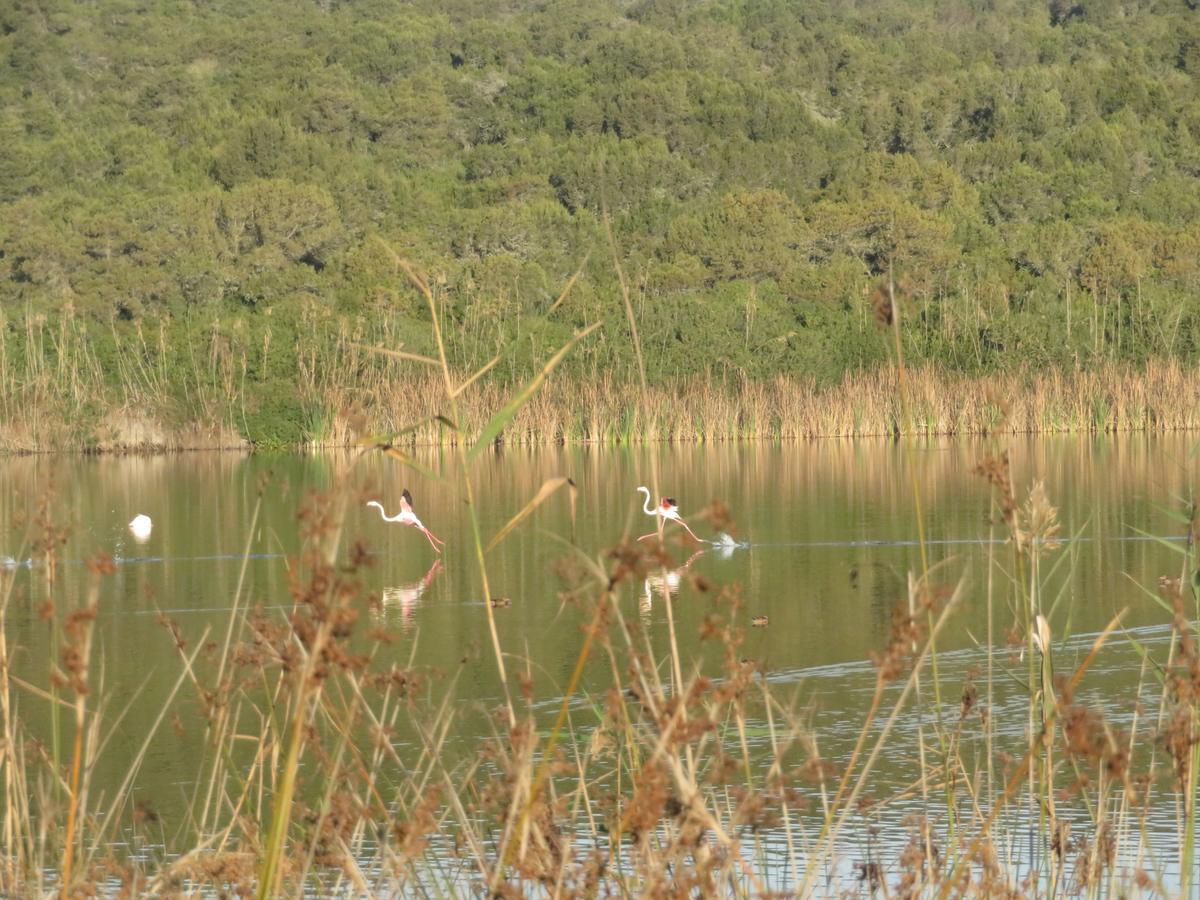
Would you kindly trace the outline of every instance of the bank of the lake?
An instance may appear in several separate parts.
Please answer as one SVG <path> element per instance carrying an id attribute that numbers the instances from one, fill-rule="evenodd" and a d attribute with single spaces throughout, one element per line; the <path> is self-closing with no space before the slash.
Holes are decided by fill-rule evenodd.
<path id="1" fill-rule="evenodd" d="M 621 444 L 864 437 L 1130 433 L 1170 433 L 1200 429 L 1200 369 L 1154 359 L 1141 367 L 1113 364 L 1067 370 L 1025 368 L 1017 372 L 972 376 L 923 367 L 907 373 L 910 401 L 906 408 L 895 367 L 851 373 L 832 383 L 784 377 L 757 381 L 726 375 L 652 383 L 644 396 L 635 384 L 599 370 L 589 379 L 565 372 L 551 376 L 504 428 L 499 437 L 501 444 Z M 130 381 L 111 388 L 101 381 L 61 391 L 51 382 L 11 383 L 0 422 L 0 450 L 11 452 L 288 448 L 328 448 L 389 439 L 403 446 L 453 445 L 458 435 L 448 424 L 442 377 L 415 363 L 387 359 L 365 348 L 347 347 L 344 355 L 310 382 L 285 386 L 230 382 L 228 395 L 194 386 L 178 398 Z M 457 397 L 460 430 L 477 434 L 517 389 L 499 379 L 479 380 Z"/>

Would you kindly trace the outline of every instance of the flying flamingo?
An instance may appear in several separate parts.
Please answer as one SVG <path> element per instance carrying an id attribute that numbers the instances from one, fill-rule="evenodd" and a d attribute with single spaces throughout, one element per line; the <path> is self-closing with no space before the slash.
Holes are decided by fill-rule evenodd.
<path id="1" fill-rule="evenodd" d="M 704 542 L 698 538 L 679 514 L 677 504 L 673 498 L 663 497 L 659 505 L 655 509 L 650 506 L 651 495 L 649 489 L 640 485 L 637 490 L 645 493 L 644 512 L 651 516 L 660 516 L 665 520 L 674 520 L 684 527 L 691 536 L 698 542 Z M 638 538 L 638 540 L 644 540 L 657 534 L 657 530 Z"/>
<path id="2" fill-rule="evenodd" d="M 377 507 L 385 522 L 396 522 L 417 528 L 423 532 L 436 552 L 441 553 L 441 547 L 445 544 L 428 530 L 421 522 L 412 510 L 412 498 L 408 490 L 404 489 L 401 496 L 401 512 L 394 516 L 389 517 L 386 513 L 382 504 L 377 501 L 369 501 L 366 505 Z"/>

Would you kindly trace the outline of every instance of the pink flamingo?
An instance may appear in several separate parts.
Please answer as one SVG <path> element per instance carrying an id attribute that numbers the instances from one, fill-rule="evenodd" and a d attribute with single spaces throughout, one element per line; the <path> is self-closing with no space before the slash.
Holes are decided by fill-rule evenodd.
<path id="1" fill-rule="evenodd" d="M 663 497 L 657 507 L 651 509 L 650 502 L 651 495 L 649 489 L 640 485 L 637 490 L 645 493 L 644 512 L 648 515 L 662 517 L 664 521 L 669 520 L 674 521 L 683 526 L 696 541 L 701 542 L 679 514 L 677 504 L 673 498 Z M 637 538 L 643 540 L 657 535 L 657 530 Z"/>
<path id="2" fill-rule="evenodd" d="M 369 501 L 366 505 L 377 507 L 385 522 L 396 522 L 417 528 L 423 532 L 436 552 L 440 553 L 444 542 L 439 539 L 426 528 L 415 514 L 412 507 L 412 498 L 408 490 L 404 489 L 401 496 L 401 511 L 397 515 L 389 517 L 386 513 L 382 504 L 377 501 Z"/>

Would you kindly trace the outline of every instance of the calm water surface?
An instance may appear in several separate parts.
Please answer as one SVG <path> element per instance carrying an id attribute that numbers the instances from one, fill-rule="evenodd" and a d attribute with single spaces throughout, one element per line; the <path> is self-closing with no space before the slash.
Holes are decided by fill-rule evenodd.
<path id="1" fill-rule="evenodd" d="M 579 484 L 577 515 L 573 524 L 564 495 L 553 497 L 488 557 L 492 595 L 511 597 L 512 605 L 495 611 L 505 650 L 532 661 L 539 701 L 553 706 L 570 676 L 582 642 L 579 611 L 561 602 L 555 564 L 575 544 L 596 558 L 626 534 L 651 530 L 635 486 L 650 483 L 653 453 L 662 490 L 677 499 L 686 517 L 718 498 L 728 504 L 746 548 L 729 553 L 674 550 L 680 564 L 716 583 L 740 585 L 747 615 L 765 615 L 768 627 L 748 629 L 743 654 L 760 662 L 771 679 L 811 706 L 825 756 L 845 758 L 874 683 L 869 654 L 886 643 L 893 605 L 904 596 L 907 573 L 921 569 L 917 520 L 908 453 L 918 482 L 930 560 L 947 584 L 966 578 L 965 601 L 938 646 L 946 652 L 943 678 L 957 692 L 987 637 L 987 554 L 1010 552 L 989 543 L 990 487 L 973 471 L 986 446 L 964 440 L 905 448 L 887 442 L 825 442 L 784 445 L 508 451 L 479 460 L 474 472 L 486 540 L 550 478 L 568 474 Z M 199 454 L 153 457 L 48 456 L 0 460 L 0 557 L 13 557 L 19 565 L 0 569 L 0 585 L 11 591 L 7 634 L 18 675 L 45 685 L 51 651 L 49 628 L 36 612 L 45 598 L 44 578 L 27 566 L 31 518 L 41 498 L 52 497 L 52 518 L 68 530 L 54 595 L 82 594 L 89 581 L 82 560 L 101 550 L 118 559 L 116 573 L 102 582 L 97 635 L 108 709 L 127 710 L 99 767 L 99 782 L 120 777 L 180 670 L 176 648 L 157 618 L 167 612 L 191 642 L 223 634 L 244 567 L 243 595 L 250 603 L 283 610 L 289 602 L 287 567 L 301 547 L 299 511 L 311 493 L 348 483 L 361 492 L 349 506 L 343 547 L 359 540 L 372 551 L 361 615 L 402 635 L 390 652 L 457 676 L 458 742 L 469 747 L 491 729 L 486 713 L 500 698 L 487 630 L 483 595 L 460 492 L 453 480 L 430 482 L 383 456 L 340 453 L 318 456 Z M 1067 536 L 1078 537 L 1050 577 L 1055 633 L 1080 635 L 1063 653 L 1060 667 L 1082 658 L 1093 634 L 1126 607 L 1125 626 L 1165 656 L 1167 615 L 1143 592 L 1162 574 L 1179 574 L 1179 555 L 1145 535 L 1178 536 L 1182 527 L 1170 516 L 1199 474 L 1186 439 L 1125 437 L 1089 440 L 1049 439 L 1007 441 L 1019 496 L 1042 478 Z M 643 616 L 662 656 L 667 656 L 665 594 L 675 592 L 674 611 L 683 659 L 708 667 L 716 655 L 697 638 L 711 599 L 660 575 L 626 596 L 624 614 Z M 186 796 L 202 737 L 197 719 L 163 729 L 144 768 L 140 789 L 163 808 Z M 1115 722 L 1132 713 L 1140 660 L 1128 642 L 1117 642 L 1086 680 L 1082 699 L 1103 706 Z M 418 531 L 385 523 L 360 501 L 377 496 L 393 512 L 406 485 L 415 495 L 418 514 L 447 544 L 440 563 Z M 1015 696 L 1011 720 L 1004 720 L 1005 695 L 993 698 L 1002 727 L 1019 739 L 1025 726 L 1024 701 Z M 916 776 L 914 760 L 888 760 L 880 776 L 901 785 Z M 149 541 L 136 543 L 124 526 L 138 512 L 155 522 Z M 1000 588 L 993 637 L 999 644 L 1012 619 Z M 453 457 L 432 451 L 422 461 L 434 471 L 452 472 Z M 20 701 L 35 724 L 44 705 L 25 695 Z M 920 709 L 898 723 L 901 731 L 915 729 Z M 589 673 L 591 687 L 604 686 L 603 665 Z M 690 523 L 705 537 L 713 532 L 694 514 Z M 250 527 L 261 490 L 258 525 Z"/>

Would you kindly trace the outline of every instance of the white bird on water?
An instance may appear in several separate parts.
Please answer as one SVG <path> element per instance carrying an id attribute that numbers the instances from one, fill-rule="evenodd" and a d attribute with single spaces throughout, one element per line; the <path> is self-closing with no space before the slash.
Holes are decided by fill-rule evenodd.
<path id="1" fill-rule="evenodd" d="M 144 543 L 150 538 L 153 525 L 151 518 L 147 515 L 143 514 L 138 514 L 128 524 L 128 529 L 134 538 L 139 543 Z"/>
<path id="2" fill-rule="evenodd" d="M 426 528 L 415 514 L 412 507 L 412 498 L 408 490 L 404 489 L 401 496 L 401 512 L 394 516 L 388 516 L 380 502 L 376 501 L 368 501 L 367 505 L 378 508 L 383 519 L 387 522 L 398 522 L 402 524 L 417 528 L 423 532 L 436 552 L 440 553 L 444 542 L 439 539 Z"/>
<path id="3" fill-rule="evenodd" d="M 655 508 L 651 508 L 650 504 L 651 494 L 648 488 L 644 486 L 639 486 L 636 491 L 645 492 L 644 511 L 647 515 L 662 517 L 664 521 L 671 520 L 683 526 L 696 541 L 708 543 L 697 537 L 679 514 L 677 503 L 673 498 L 665 497 L 661 498 L 660 504 Z M 638 540 L 644 540 L 657 534 L 657 531 L 639 537 Z"/>

